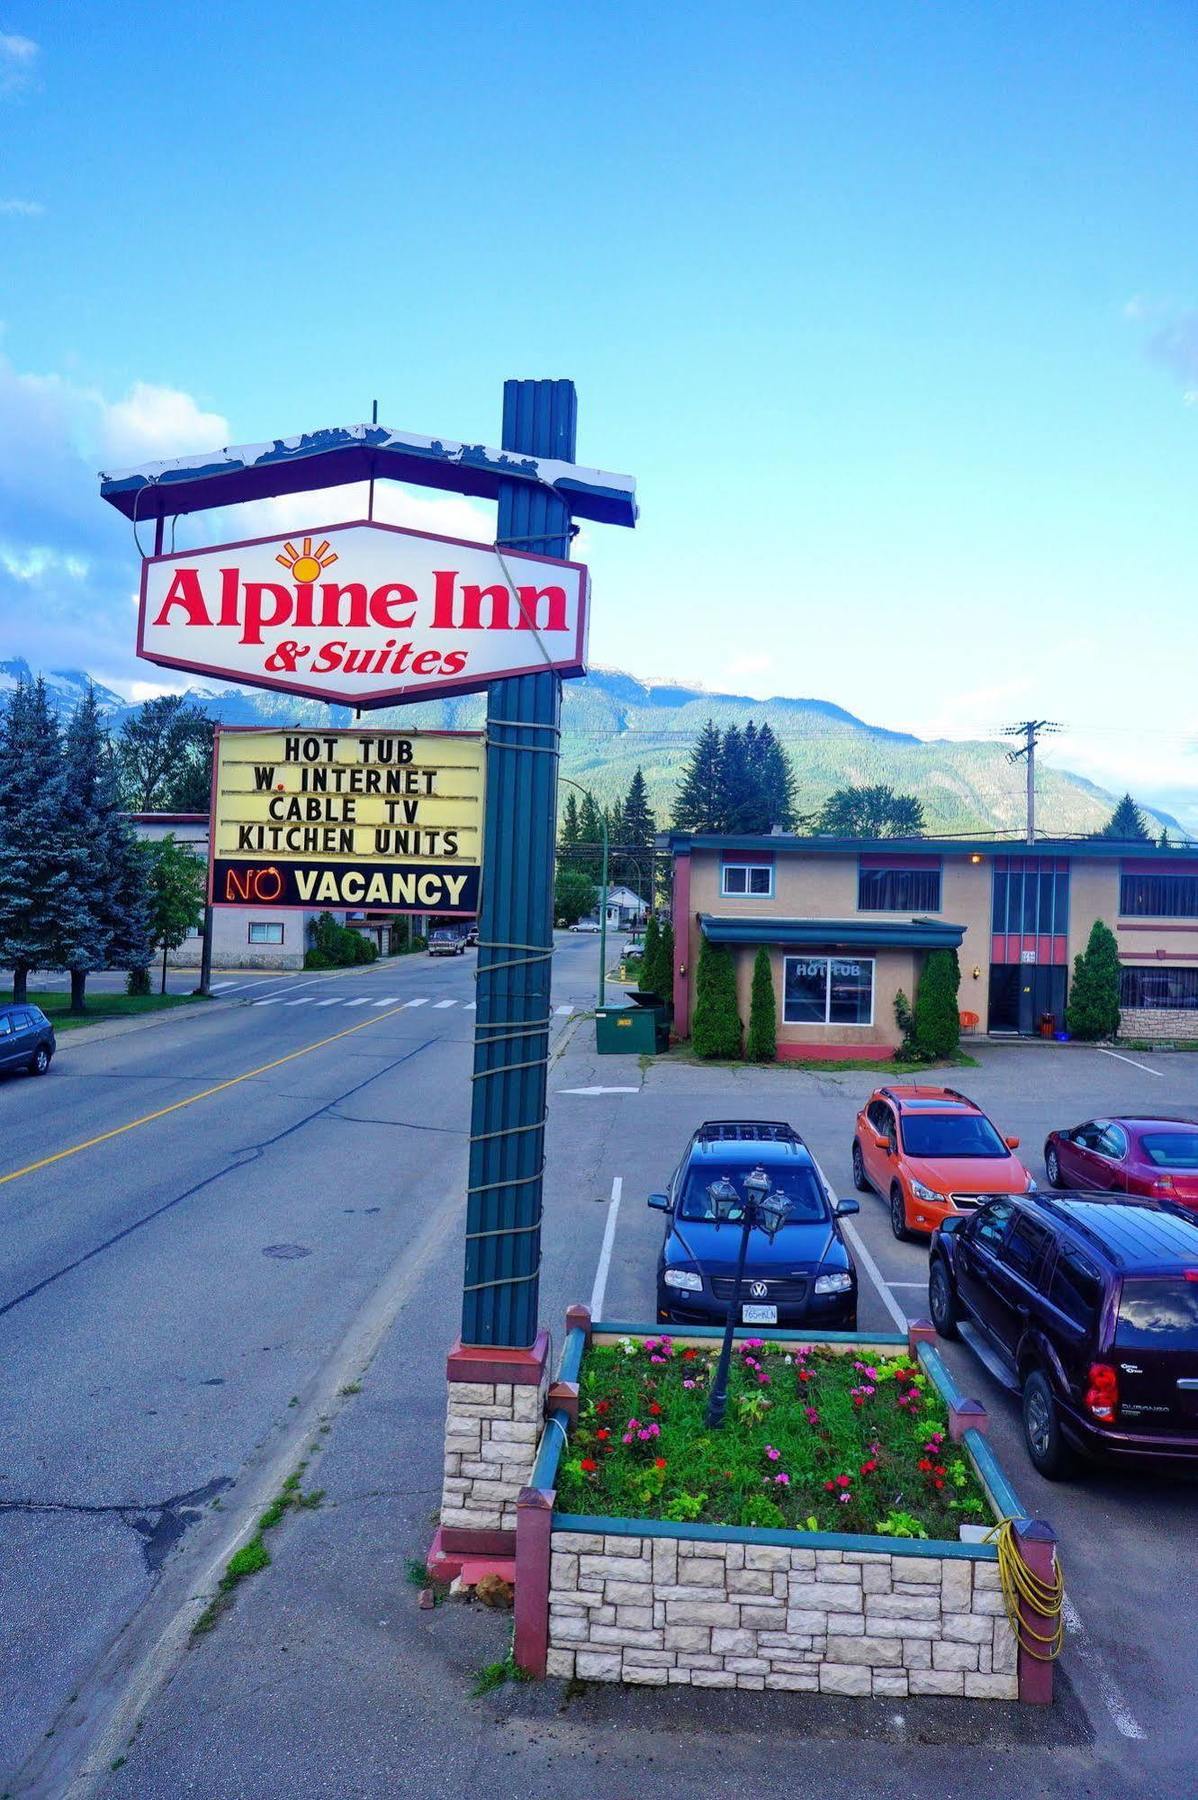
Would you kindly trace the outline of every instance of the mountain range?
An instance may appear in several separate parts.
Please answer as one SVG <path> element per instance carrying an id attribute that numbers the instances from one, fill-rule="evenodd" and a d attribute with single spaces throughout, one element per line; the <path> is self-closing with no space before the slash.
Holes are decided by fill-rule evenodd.
<path id="1" fill-rule="evenodd" d="M 625 793 L 635 769 L 641 766 L 659 824 L 668 823 L 680 773 L 699 730 L 709 717 L 720 727 L 767 720 L 792 759 L 800 812 L 811 813 L 838 786 L 885 782 L 922 800 L 928 832 L 1019 831 L 1024 823 L 1025 783 L 1023 764 L 1010 765 L 1005 744 L 989 740 L 931 740 L 869 724 L 834 703 L 812 698 L 775 697 L 765 700 L 668 683 L 646 683 L 624 672 L 594 668 L 587 676 L 564 684 L 562 770 L 608 803 Z M 263 690 L 221 684 L 187 689 L 208 714 L 228 725 L 344 726 L 352 720 L 349 709 Z M 1037 772 L 1037 824 L 1044 833 L 1092 833 L 1107 821 L 1117 797 L 1082 776 L 1041 762 Z M 478 695 L 374 712 L 368 722 L 381 726 L 476 728 L 484 723 L 485 699 Z M 92 678 L 77 669 L 42 671 L 54 704 L 61 713 L 69 712 Z M 133 707 L 112 689 L 93 681 L 101 705 L 114 729 Z M 31 674 L 28 663 L 18 657 L 0 663 L 0 694 Z M 1145 806 L 1150 822 L 1183 837 L 1186 833 L 1173 815 Z"/>

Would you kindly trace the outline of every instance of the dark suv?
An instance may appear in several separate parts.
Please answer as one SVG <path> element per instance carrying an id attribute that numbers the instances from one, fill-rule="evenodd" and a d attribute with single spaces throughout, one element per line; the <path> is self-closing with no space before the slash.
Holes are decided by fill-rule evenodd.
<path id="1" fill-rule="evenodd" d="M 658 1321 L 723 1325 L 733 1292 L 744 1215 L 739 1201 L 718 1188 L 725 1183 L 742 1195 L 745 1177 L 760 1167 L 788 1203 L 787 1215 L 771 1242 L 763 1230 L 753 1229 L 748 1243 L 738 1323 L 767 1326 L 803 1326 L 815 1330 L 856 1330 L 857 1273 L 836 1217 L 860 1210 L 851 1197 L 832 1203 L 807 1146 L 790 1125 L 780 1121 L 707 1121 L 693 1134 L 666 1193 L 650 1195 L 648 1206 L 667 1212 L 668 1221 L 657 1270 Z"/>
<path id="2" fill-rule="evenodd" d="M 943 1337 L 954 1338 L 962 1321 L 976 1327 L 1019 1381 L 1027 1451 L 1038 1470 L 1050 1480 L 1067 1475 L 1077 1453 L 1117 1460 L 1198 1460 L 1198 1219 L 1168 1201 L 1080 1193 L 997 1197 L 970 1216 L 945 1218 L 931 1240 L 929 1303 L 936 1328 Z"/>
<path id="3" fill-rule="evenodd" d="M 46 1073 L 56 1049 L 55 1033 L 49 1019 L 36 1005 L 0 1005 L 0 1071 L 9 1072 L 24 1070 L 37 1076 Z"/>

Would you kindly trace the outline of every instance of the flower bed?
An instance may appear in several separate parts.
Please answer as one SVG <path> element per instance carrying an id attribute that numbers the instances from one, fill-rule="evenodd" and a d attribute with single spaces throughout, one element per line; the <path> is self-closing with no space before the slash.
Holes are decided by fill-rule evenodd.
<path id="1" fill-rule="evenodd" d="M 669 1335 L 592 1346 L 582 1363 L 578 1422 L 558 1471 L 557 1503 L 566 1512 L 766 1528 L 864 1533 L 911 1538 L 957 1538 L 962 1522 L 993 1522 L 983 1490 L 965 1454 L 949 1441 L 947 1408 L 923 1370 L 905 1354 L 849 1355 L 834 1349 L 742 1338 L 734 1345 L 726 1420 L 721 1430 L 708 1431 L 705 1417 L 719 1343 L 677 1345 Z"/>

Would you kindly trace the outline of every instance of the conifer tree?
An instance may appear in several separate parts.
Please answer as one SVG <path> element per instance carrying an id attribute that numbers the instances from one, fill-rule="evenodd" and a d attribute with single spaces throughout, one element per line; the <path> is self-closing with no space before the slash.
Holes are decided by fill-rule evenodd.
<path id="1" fill-rule="evenodd" d="M 1117 941 L 1109 928 L 1099 919 L 1092 927 L 1086 950 L 1075 958 L 1073 978 L 1066 1011 L 1066 1023 L 1073 1037 L 1087 1041 L 1117 1037 L 1120 1024 L 1120 967 Z"/>
<path id="2" fill-rule="evenodd" d="M 674 807 L 674 824 L 678 829 L 699 832 L 710 832 L 722 829 L 720 812 L 722 745 L 721 733 L 710 718 L 700 733 L 691 751 L 684 768 Z"/>
<path id="3" fill-rule="evenodd" d="M 777 1018 L 776 1000 L 769 952 L 763 944 L 758 949 L 754 963 L 751 994 L 750 1017 L 746 1043 L 746 1056 L 748 1060 L 762 1062 L 775 1060 L 777 1052 L 776 1030 Z"/>
<path id="4" fill-rule="evenodd" d="M 959 1046 L 960 1026 L 958 1004 L 960 973 L 956 950 L 938 949 L 928 953 L 920 976 L 915 1000 L 913 1034 L 915 1047 L 920 1056 L 929 1060 L 941 1059 L 955 1054 Z"/>
<path id="5" fill-rule="evenodd" d="M 673 925 L 668 916 L 659 927 L 658 973 L 658 985 L 655 990 L 668 1007 L 672 1018 L 674 983 L 674 934 Z"/>
<path id="6" fill-rule="evenodd" d="M 695 987 L 696 1000 L 692 1024 L 692 1040 L 696 1055 L 706 1059 L 737 1059 L 741 1054 L 742 1026 L 738 1010 L 735 968 L 728 946 L 712 944 L 705 936 L 701 944 Z"/>
<path id="7" fill-rule="evenodd" d="M 789 758 L 767 721 L 758 729 L 755 750 L 757 783 L 763 795 L 766 820 L 763 830 L 791 831 L 795 824 L 795 778 Z"/>
<path id="8" fill-rule="evenodd" d="M 1109 821 L 1099 834 L 1103 838 L 1129 842 L 1150 842 L 1150 834 L 1144 816 L 1129 793 L 1125 793 L 1116 806 Z"/>
<path id="9" fill-rule="evenodd" d="M 656 830 L 654 815 L 648 804 L 647 789 L 642 770 L 638 765 L 633 777 L 623 804 L 620 835 L 620 841 L 630 849 L 647 849 L 652 845 Z"/>
<path id="10" fill-rule="evenodd" d="M 40 675 L 33 684 L 21 683 L 11 695 L 0 723 L 0 964 L 13 970 L 13 999 L 19 1004 L 26 1000 L 29 971 L 56 965 L 64 917 L 63 900 L 65 884 L 60 818 L 63 802 L 63 768 L 59 730 Z"/>
<path id="11" fill-rule="evenodd" d="M 762 822 L 764 809 L 759 805 L 749 761 L 744 733 L 734 724 L 724 734 L 720 764 L 718 795 L 718 830 L 731 833 L 755 832 L 764 829 Z"/>
<path id="12" fill-rule="evenodd" d="M 638 987 L 641 992 L 656 994 L 660 992 L 657 984 L 660 977 L 660 928 L 655 914 L 650 913 L 645 926 L 643 955 L 638 980 Z"/>
<path id="13" fill-rule="evenodd" d="M 579 825 L 578 808 L 573 789 L 567 793 L 564 806 L 559 841 L 561 848 L 569 848 L 578 842 L 579 834 Z"/>
<path id="14" fill-rule="evenodd" d="M 69 971 L 71 988 L 70 1011 L 75 1015 L 84 1011 L 87 973 L 107 965 L 111 934 L 109 899 L 108 816 L 112 806 L 106 790 L 107 745 L 94 692 L 90 685 L 70 719 L 64 739 L 63 789 L 59 820 L 60 887 L 58 897 L 59 932 L 53 961 Z"/>

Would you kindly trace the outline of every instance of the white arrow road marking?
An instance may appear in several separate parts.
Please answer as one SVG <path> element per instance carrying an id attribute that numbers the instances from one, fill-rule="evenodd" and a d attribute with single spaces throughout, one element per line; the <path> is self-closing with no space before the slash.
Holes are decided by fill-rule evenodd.
<path id="1" fill-rule="evenodd" d="M 634 1086 L 590 1086 L 584 1087 L 557 1090 L 559 1094 L 578 1095 L 592 1097 L 610 1094 L 619 1094 L 638 1093 L 640 1089 Z"/>
<path id="2" fill-rule="evenodd" d="M 592 1321 L 600 1320 L 614 1241 L 615 1231 L 622 1193 L 622 1177 L 616 1176 L 613 1181 L 602 1244 L 589 1304 Z"/>
<path id="3" fill-rule="evenodd" d="M 413 1008 L 429 1004 L 428 997 L 420 997 L 408 1001 L 405 1005 L 409 1008 Z"/>
<path id="4" fill-rule="evenodd" d="M 556 1016 L 562 1016 L 571 1014 L 575 1008 L 570 1004 L 564 1004 L 554 1008 Z"/>
<path id="5" fill-rule="evenodd" d="M 455 1006 L 457 1003 L 456 999 L 444 999 L 434 1003 L 434 1009 L 443 1009 Z"/>

